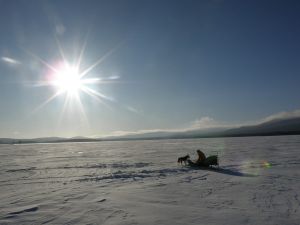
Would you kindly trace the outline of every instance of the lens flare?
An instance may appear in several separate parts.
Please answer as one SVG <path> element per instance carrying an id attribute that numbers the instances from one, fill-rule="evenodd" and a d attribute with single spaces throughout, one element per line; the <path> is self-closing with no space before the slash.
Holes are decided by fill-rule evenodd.
<path id="1" fill-rule="evenodd" d="M 270 163 L 266 161 L 265 161 L 262 163 L 263 167 L 269 169 L 267 168 L 271 168 L 271 163 Z"/>

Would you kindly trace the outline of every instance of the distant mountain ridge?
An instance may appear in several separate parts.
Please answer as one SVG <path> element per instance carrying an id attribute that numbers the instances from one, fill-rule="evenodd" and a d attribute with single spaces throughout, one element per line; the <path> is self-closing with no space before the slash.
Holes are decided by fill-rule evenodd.
<path id="1" fill-rule="evenodd" d="M 300 117 L 296 118 L 282 119 L 276 119 L 269 121 L 257 125 L 238 127 L 240 128 L 235 128 L 227 130 L 222 134 L 225 136 L 232 136 L 230 135 L 239 136 L 250 136 L 259 135 L 257 136 L 264 135 L 274 135 L 287 134 L 285 135 L 292 134 L 300 134 Z"/>
<path id="2" fill-rule="evenodd" d="M 13 144 L 36 143 L 49 143 L 72 142 L 90 142 L 103 141 L 126 140 L 138 140 L 161 139 L 173 139 L 196 138 L 223 137 L 230 137 L 253 136 L 261 136 L 284 135 L 295 135 L 300 134 L 300 117 L 294 117 L 296 118 L 280 119 L 275 119 L 255 125 L 243 126 L 236 128 L 212 128 L 195 130 L 181 131 L 168 131 L 146 132 L 139 134 L 131 134 L 120 136 L 114 136 L 102 138 L 73 137 L 71 138 L 51 137 L 28 139 L 20 139 L 4 138 L 0 138 L 0 144 Z"/>
<path id="3" fill-rule="evenodd" d="M 120 137 L 115 137 L 107 138 L 112 140 L 115 139 L 125 140 L 140 139 L 161 139 L 168 138 L 172 139 L 187 138 L 198 138 L 221 137 L 229 137 L 250 136 L 285 135 L 300 134 L 300 116 L 295 118 L 281 119 L 275 119 L 255 125 L 242 126 L 237 128 L 215 128 L 196 130 L 183 131 L 173 132 L 153 132 L 140 134 L 119 136 Z"/>

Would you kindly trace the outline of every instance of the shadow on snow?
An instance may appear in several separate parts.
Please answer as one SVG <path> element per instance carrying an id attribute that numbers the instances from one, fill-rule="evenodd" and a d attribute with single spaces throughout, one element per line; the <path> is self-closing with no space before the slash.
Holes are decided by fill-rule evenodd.
<path id="1" fill-rule="evenodd" d="M 235 169 L 231 169 L 219 167 L 190 167 L 191 169 L 196 170 L 203 170 L 210 171 L 227 175 L 235 176 L 246 177 L 256 177 L 259 175 L 256 175 L 248 173 L 244 173 L 239 171 Z"/>

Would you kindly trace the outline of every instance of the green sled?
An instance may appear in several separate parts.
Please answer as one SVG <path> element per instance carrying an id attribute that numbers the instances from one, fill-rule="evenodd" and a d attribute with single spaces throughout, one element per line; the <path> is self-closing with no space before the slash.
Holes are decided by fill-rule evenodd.
<path id="1" fill-rule="evenodd" d="M 190 166 L 199 167 L 204 167 L 217 166 L 219 165 L 218 160 L 218 156 L 216 155 L 212 155 L 208 157 L 207 157 L 203 163 L 196 163 L 190 160 L 188 160 L 189 167 Z"/>

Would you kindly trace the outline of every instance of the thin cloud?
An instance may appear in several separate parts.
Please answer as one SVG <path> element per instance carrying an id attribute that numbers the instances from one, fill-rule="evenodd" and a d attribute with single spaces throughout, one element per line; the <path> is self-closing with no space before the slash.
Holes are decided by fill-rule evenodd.
<path id="1" fill-rule="evenodd" d="M 167 130 L 161 129 L 154 129 L 152 130 L 146 130 L 130 131 L 115 131 L 108 135 L 102 136 L 103 138 L 110 137 L 119 137 L 131 135 L 142 135 L 154 133 L 165 132 L 175 132 L 180 130 L 175 130 L 165 129 Z"/>
<path id="2" fill-rule="evenodd" d="M 16 65 L 20 65 L 21 63 L 21 62 L 15 59 L 8 57 L 1 57 L 2 62 L 7 63 L 5 64 Z"/>
<path id="3" fill-rule="evenodd" d="M 126 106 L 126 109 L 130 111 L 131 112 L 138 114 L 139 114 L 143 113 L 139 110 L 131 106 Z"/>
<path id="4" fill-rule="evenodd" d="M 228 126 L 223 122 L 216 121 L 215 119 L 205 116 L 207 117 L 203 117 L 194 121 L 187 129 L 193 130 L 196 129 L 203 129 L 214 128 Z"/>
<path id="5" fill-rule="evenodd" d="M 290 119 L 300 117 L 300 109 L 299 109 L 292 111 L 288 112 L 286 111 L 277 113 L 264 118 L 265 119 L 260 120 L 258 123 L 268 122 L 272 120 L 273 120 Z"/>
<path id="6" fill-rule="evenodd" d="M 118 75 L 113 75 L 108 78 L 108 79 L 112 80 L 116 80 L 122 78 Z"/>
<path id="7" fill-rule="evenodd" d="M 236 126 L 234 125 L 230 125 L 229 123 L 219 122 L 210 117 L 203 117 L 201 118 L 196 120 L 190 123 L 186 126 L 182 128 L 172 129 L 155 129 L 147 130 L 127 131 L 117 131 L 113 132 L 109 135 L 104 136 L 107 137 L 115 137 L 131 135 L 142 135 L 161 132 L 164 133 L 171 133 L 186 132 L 196 130 L 206 130 L 212 128 L 228 128 Z"/>

